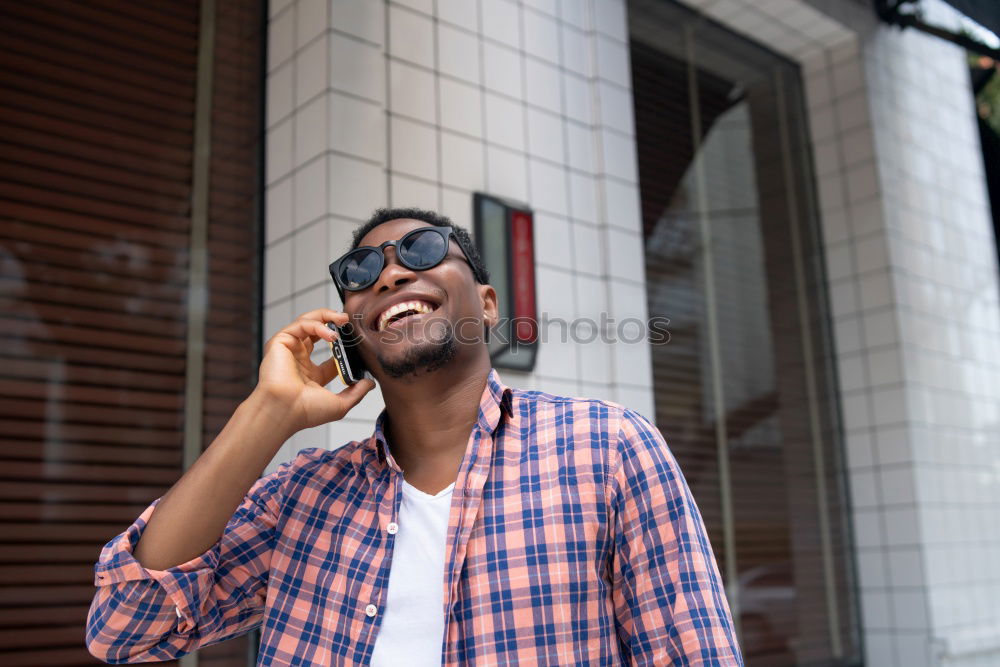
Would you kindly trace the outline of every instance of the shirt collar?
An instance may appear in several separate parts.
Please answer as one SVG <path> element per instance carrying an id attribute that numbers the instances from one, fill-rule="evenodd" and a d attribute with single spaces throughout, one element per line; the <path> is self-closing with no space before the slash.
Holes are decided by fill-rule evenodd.
<path id="1" fill-rule="evenodd" d="M 491 368 L 486 385 L 480 400 L 477 422 L 478 426 L 487 433 L 492 435 L 499 425 L 501 420 L 505 415 L 508 419 L 513 415 L 512 398 L 512 389 L 504 384 L 496 370 Z M 365 442 L 364 448 L 372 455 L 376 455 L 380 465 L 386 463 L 387 455 L 391 456 L 386 443 L 385 434 L 385 425 L 388 415 L 387 410 L 383 409 L 376 418 L 374 434 Z"/>

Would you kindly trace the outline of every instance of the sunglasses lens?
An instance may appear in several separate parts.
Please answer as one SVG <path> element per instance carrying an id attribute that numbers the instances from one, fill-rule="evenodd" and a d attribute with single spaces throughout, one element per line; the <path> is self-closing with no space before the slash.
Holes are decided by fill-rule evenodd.
<path id="1" fill-rule="evenodd" d="M 441 261 L 447 253 L 448 247 L 448 241 L 440 234 L 433 231 L 422 231 L 407 236 L 398 247 L 400 257 L 414 269 L 426 269 L 432 267 Z"/>
<path id="2" fill-rule="evenodd" d="M 378 253 L 369 249 L 359 249 L 351 253 L 341 264 L 338 275 L 341 285 L 346 289 L 361 289 L 373 283 L 378 277 L 381 263 Z"/>

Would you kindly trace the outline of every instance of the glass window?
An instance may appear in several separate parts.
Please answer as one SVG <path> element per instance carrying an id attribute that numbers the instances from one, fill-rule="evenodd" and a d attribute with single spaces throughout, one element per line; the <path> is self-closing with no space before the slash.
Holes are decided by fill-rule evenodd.
<path id="1" fill-rule="evenodd" d="M 652 347 L 657 422 L 678 459 L 702 511 L 723 577 L 749 665 L 844 664 L 858 660 L 859 644 L 836 407 L 827 311 L 798 70 L 795 65 L 675 4 L 661 0 L 630 1 L 631 58 L 645 251 L 649 315 L 669 318 L 670 342 Z"/>

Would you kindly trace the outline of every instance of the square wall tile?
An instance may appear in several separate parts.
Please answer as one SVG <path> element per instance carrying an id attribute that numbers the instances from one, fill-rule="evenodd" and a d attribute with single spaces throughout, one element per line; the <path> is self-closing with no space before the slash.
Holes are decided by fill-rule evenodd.
<path id="1" fill-rule="evenodd" d="M 514 49 L 484 41 L 483 46 L 484 84 L 487 89 L 518 99 L 523 98 L 522 83 L 522 69 L 521 64 L 522 56 Z M 498 2 L 503 2 L 506 0 L 494 0 Z"/>
<path id="2" fill-rule="evenodd" d="M 267 183 L 271 184 L 288 175 L 292 169 L 293 163 L 293 120 L 289 118 L 268 130 L 266 140 L 266 155 L 265 166 Z"/>
<path id="3" fill-rule="evenodd" d="M 595 178 L 589 175 L 574 172 L 570 172 L 570 208 L 572 217 L 577 220 L 595 223 L 599 222 L 600 214 L 597 193 L 597 183 Z"/>
<path id="4" fill-rule="evenodd" d="M 440 118 L 441 125 L 445 128 L 476 137 L 482 137 L 482 95 L 479 88 L 468 84 L 441 77 L 438 82 Z"/>
<path id="5" fill-rule="evenodd" d="M 602 35 L 596 35 L 596 62 L 598 74 L 600 78 L 626 88 L 631 88 L 631 78 L 629 64 L 629 55 L 627 45 L 623 42 L 608 38 Z"/>
<path id="6" fill-rule="evenodd" d="M 536 212 L 534 219 L 534 236 L 536 252 L 536 261 L 545 263 L 567 271 L 572 270 L 572 253 L 573 249 L 570 222 L 565 218 L 541 212 Z M 539 249 L 545 248 L 544 256 L 538 256 L 539 251 Z"/>
<path id="7" fill-rule="evenodd" d="M 266 248 L 264 278 L 265 304 L 269 305 L 283 299 L 287 299 L 292 293 L 292 279 L 293 271 L 292 248 L 293 240 L 290 236 Z"/>
<path id="8" fill-rule="evenodd" d="M 628 90 L 600 81 L 596 84 L 601 113 L 601 124 L 629 135 L 635 135 L 635 130 L 631 96 Z"/>
<path id="9" fill-rule="evenodd" d="M 466 0 L 437 0 L 437 14 L 440 20 L 456 25 L 460 26 L 474 32 L 478 31 L 478 12 L 479 3 Z"/>
<path id="10" fill-rule="evenodd" d="M 394 56 L 430 69 L 434 69 L 434 36 L 432 20 L 428 17 L 394 5 L 389 5 L 388 13 L 389 29 L 389 53 Z"/>
<path id="11" fill-rule="evenodd" d="M 323 221 L 326 227 L 327 245 L 325 253 L 327 267 L 333 261 L 348 251 L 353 241 L 353 233 L 360 226 L 360 222 L 354 222 L 332 217 Z M 336 294 L 336 289 L 327 271 L 325 276 L 333 293 Z M 376 207 L 372 206 L 372 211 Z"/>
<path id="12" fill-rule="evenodd" d="M 368 218 L 374 209 L 387 204 L 386 191 L 387 180 L 383 168 L 361 160 L 334 154 L 329 155 L 328 197 L 328 209 L 330 213 L 360 221 Z"/>
<path id="13" fill-rule="evenodd" d="M 437 123 L 437 112 L 435 96 L 435 78 L 433 74 L 423 69 L 392 59 L 389 64 L 390 89 L 389 96 L 390 100 L 389 107 L 393 113 L 433 124 Z"/>
<path id="14" fill-rule="evenodd" d="M 527 158 L 522 154 L 494 146 L 487 146 L 487 181 L 490 192 L 499 196 L 508 197 L 521 202 L 527 202 L 527 185 L 528 179 Z"/>
<path id="15" fill-rule="evenodd" d="M 391 166 L 393 171 L 436 181 L 438 177 L 438 148 L 435 129 L 431 127 L 401 118 L 392 118 L 390 131 L 391 141 Z"/>
<path id="16" fill-rule="evenodd" d="M 441 213 L 457 224 L 466 228 L 474 237 L 472 218 L 472 192 L 446 187 L 441 188 Z"/>
<path id="17" fill-rule="evenodd" d="M 592 174 L 596 172 L 595 147 L 595 140 L 592 130 L 588 127 L 580 125 L 574 122 L 566 122 L 569 168 Z"/>
<path id="18" fill-rule="evenodd" d="M 587 0 L 560 0 L 560 17 L 564 22 L 577 28 L 582 31 L 589 31 L 591 28 L 591 13 L 590 15 L 591 3 Z"/>
<path id="19" fill-rule="evenodd" d="M 567 179 L 565 170 L 542 161 L 529 158 L 530 202 L 533 206 L 541 210 L 558 215 L 565 216 L 569 214 L 567 198 Z"/>
<path id="20" fill-rule="evenodd" d="M 480 55 L 479 40 L 472 34 L 464 30 L 452 27 L 446 24 L 438 23 L 438 63 L 440 72 L 463 80 L 476 85 L 480 84 Z"/>
<path id="21" fill-rule="evenodd" d="M 574 267 L 577 272 L 599 276 L 605 273 L 604 262 L 600 237 L 597 227 L 589 224 L 579 223 L 573 223 Z"/>
<path id="22" fill-rule="evenodd" d="M 296 106 L 301 106 L 321 93 L 326 89 L 329 80 L 328 69 L 329 56 L 328 49 L 328 40 L 325 36 L 312 42 L 297 54 L 295 60 L 296 85 L 295 94 L 295 100 Z"/>
<path id="23" fill-rule="evenodd" d="M 626 5 L 624 0 L 606 0 L 593 3 L 595 15 L 595 27 L 598 31 L 623 43 L 628 40 L 627 17 Z"/>
<path id="24" fill-rule="evenodd" d="M 266 243 L 269 244 L 276 240 L 285 236 L 293 230 L 293 212 L 292 179 L 285 179 L 267 188 L 265 198 L 266 203 L 265 208 L 266 213 L 265 228 Z"/>
<path id="25" fill-rule="evenodd" d="M 613 276 L 640 283 L 645 282 L 645 270 L 643 258 L 643 243 L 640 234 L 626 232 L 615 227 L 608 227 L 605 231 L 606 247 L 609 261 L 609 273 Z"/>
<path id="26" fill-rule="evenodd" d="M 328 149 L 329 141 L 327 134 L 328 129 L 326 121 L 328 110 L 328 96 L 322 95 L 312 100 L 301 108 L 294 116 L 295 143 L 294 154 L 294 161 L 297 169 Z"/>
<path id="27" fill-rule="evenodd" d="M 393 1 L 419 12 L 426 14 L 432 14 L 434 7 L 434 0 L 393 0 Z"/>
<path id="28" fill-rule="evenodd" d="M 386 129 L 385 112 L 381 106 L 335 93 L 331 93 L 328 102 L 329 141 L 331 149 L 380 163 L 386 160 Z"/>
<path id="29" fill-rule="evenodd" d="M 297 48 L 302 48 L 325 31 L 329 24 L 327 0 L 299 0 L 296 4 L 296 40 Z"/>
<path id="30" fill-rule="evenodd" d="M 519 14 L 520 10 L 516 4 L 507 0 L 485 0 L 481 5 L 483 34 L 487 37 L 498 42 L 510 45 L 515 48 L 520 48 L 520 41 L 521 35 Z"/>
<path id="31" fill-rule="evenodd" d="M 524 121 L 525 111 L 521 103 L 512 101 L 504 97 L 487 92 L 485 96 L 486 128 L 486 136 L 489 142 L 499 144 L 507 148 L 521 151 L 525 150 L 525 126 Z"/>
<path id="32" fill-rule="evenodd" d="M 384 102 L 385 92 L 385 56 L 381 48 L 332 32 L 329 37 L 330 47 L 329 84 L 333 89 L 349 93 L 380 103 Z"/>
<path id="33" fill-rule="evenodd" d="M 290 59 L 295 51 L 295 8 L 279 15 L 268 23 L 268 70 L 272 71 Z"/>
<path id="34" fill-rule="evenodd" d="M 292 301 L 287 299 L 264 308 L 262 340 L 266 342 L 283 328 L 293 321 L 293 316 L 291 311 Z"/>
<path id="35" fill-rule="evenodd" d="M 528 126 L 528 151 L 530 155 L 547 159 L 553 162 L 563 163 L 565 158 L 562 121 L 560 116 L 545 111 L 528 107 L 526 115 Z"/>
<path id="36" fill-rule="evenodd" d="M 558 114 L 562 114 L 562 101 L 560 93 L 560 82 L 561 76 L 560 71 L 557 67 L 530 58 L 525 60 L 526 92 L 526 101 L 531 105 L 539 107 Z"/>
<path id="37" fill-rule="evenodd" d="M 593 59 L 590 36 L 569 26 L 563 26 L 561 30 L 562 40 L 561 46 L 562 52 L 562 62 L 564 67 L 584 77 L 592 77 L 594 73 Z"/>
<path id="38" fill-rule="evenodd" d="M 623 183 L 614 179 L 603 179 L 605 202 L 605 214 L 604 221 L 610 225 L 631 233 L 641 233 L 642 227 L 639 192 L 638 186 Z"/>
<path id="39" fill-rule="evenodd" d="M 563 74 L 561 83 L 564 91 L 566 108 L 565 112 L 567 116 L 585 125 L 591 125 L 594 121 L 594 102 L 592 96 L 592 89 L 588 80 L 568 72 Z"/>
<path id="40" fill-rule="evenodd" d="M 385 4 L 381 2 L 373 2 L 369 0 L 330 0 L 330 25 L 339 31 L 349 33 L 361 39 L 377 44 L 382 44 L 384 40 L 385 22 Z"/>
<path id="41" fill-rule="evenodd" d="M 532 11 L 523 11 L 523 18 L 524 30 L 523 34 L 525 51 L 531 55 L 544 60 L 554 65 L 559 65 L 560 57 L 559 24 L 553 17 Z"/>
<path id="42" fill-rule="evenodd" d="M 278 68 L 268 75 L 266 84 L 267 90 L 267 126 L 270 127 L 290 114 L 294 107 L 294 65 L 289 62 Z"/>
<path id="43" fill-rule="evenodd" d="M 321 284 L 330 279 L 328 265 L 330 260 L 327 255 L 326 221 L 320 220 L 304 228 L 296 231 L 294 237 L 294 267 L 293 271 L 294 287 L 296 292 Z"/>
<path id="44" fill-rule="evenodd" d="M 401 175 L 393 174 L 390 181 L 391 195 L 390 205 L 394 207 L 414 207 L 435 210 L 439 209 L 439 188 L 435 184 Z"/>
<path id="45" fill-rule="evenodd" d="M 294 208 L 294 225 L 296 229 L 300 228 L 326 214 L 327 192 L 328 181 L 326 167 L 326 159 L 318 158 L 300 169 L 293 175 L 293 190 L 295 199 Z"/>
<path id="46" fill-rule="evenodd" d="M 484 159 L 484 151 L 483 146 L 480 142 L 458 135 L 447 132 L 441 132 L 441 143 L 442 182 L 447 185 L 458 187 L 467 190 L 485 190 Z"/>
<path id="47" fill-rule="evenodd" d="M 634 141 L 629 137 L 610 130 L 601 130 L 599 134 L 603 150 L 604 166 L 604 173 L 612 175 L 630 183 L 635 183 L 638 179 Z"/>

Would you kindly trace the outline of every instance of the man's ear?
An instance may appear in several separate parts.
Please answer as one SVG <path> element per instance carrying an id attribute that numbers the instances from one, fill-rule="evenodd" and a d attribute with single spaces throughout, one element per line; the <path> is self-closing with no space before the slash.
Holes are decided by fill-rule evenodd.
<path id="1" fill-rule="evenodd" d="M 478 286 L 485 322 L 490 327 L 495 326 L 499 319 L 497 296 L 494 288 L 488 284 Z"/>

